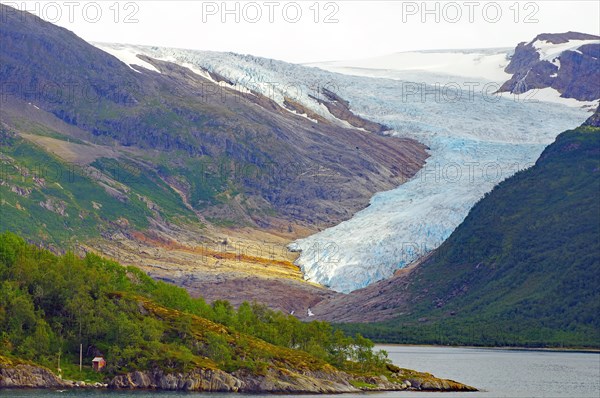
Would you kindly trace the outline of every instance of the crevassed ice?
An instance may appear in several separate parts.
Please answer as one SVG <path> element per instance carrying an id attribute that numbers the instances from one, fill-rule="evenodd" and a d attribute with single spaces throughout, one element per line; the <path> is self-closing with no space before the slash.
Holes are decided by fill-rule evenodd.
<path id="1" fill-rule="evenodd" d="M 422 170 L 407 183 L 391 191 L 376 194 L 371 200 L 369 207 L 356 214 L 349 220 L 305 239 L 294 242 L 292 248 L 303 251 L 298 261 L 307 279 L 321 283 L 341 292 L 348 292 L 364 287 L 373 282 L 392 276 L 394 272 L 438 247 L 464 219 L 472 206 L 498 183 L 516 172 L 533 164 L 546 146 L 562 131 L 579 125 L 588 115 L 587 111 L 555 104 L 516 102 L 508 98 L 496 100 L 489 96 L 463 94 L 463 98 L 450 102 L 437 102 L 433 99 L 411 97 L 401 98 L 402 82 L 358 78 L 353 85 L 346 87 L 340 94 L 351 101 L 353 108 L 369 118 L 386 124 L 395 130 L 395 134 L 414 138 L 429 146 L 431 156 Z M 327 246 L 330 253 L 323 253 L 322 246 Z"/>

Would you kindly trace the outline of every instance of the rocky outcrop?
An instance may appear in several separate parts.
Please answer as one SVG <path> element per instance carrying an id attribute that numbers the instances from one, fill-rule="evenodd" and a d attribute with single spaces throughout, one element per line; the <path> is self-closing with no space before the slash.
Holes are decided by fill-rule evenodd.
<path id="1" fill-rule="evenodd" d="M 10 359 L 0 356 L 0 388 L 35 388 L 40 389 L 53 388 L 98 388 L 185 391 L 259 393 L 322 393 L 326 394 L 356 392 L 363 390 L 372 391 L 420 390 L 439 391 L 477 391 L 474 388 L 451 380 L 439 379 L 427 373 L 421 373 L 389 365 L 392 376 L 367 376 L 358 377 L 332 369 L 328 370 L 298 371 L 280 368 L 271 368 L 259 374 L 244 370 L 228 373 L 218 369 L 195 369 L 189 372 L 167 373 L 160 370 L 148 371 L 136 371 L 114 377 L 109 384 L 76 382 L 60 379 L 48 369 L 37 365 Z"/>
<path id="2" fill-rule="evenodd" d="M 5 388 L 67 388 L 72 386 L 69 382 L 63 381 L 46 368 L 40 366 L 24 363 L 19 363 L 0 357 L 0 389 Z"/>
<path id="3" fill-rule="evenodd" d="M 199 369 L 184 373 L 165 373 L 161 371 L 133 372 L 115 377 L 109 384 L 109 388 L 120 389 L 149 389 L 183 391 L 230 392 L 245 392 L 250 393 L 262 392 L 281 393 L 285 392 L 328 393 L 354 392 L 359 391 L 348 382 L 349 376 L 341 372 L 328 373 L 324 372 L 310 372 L 302 374 L 289 371 L 271 369 L 264 374 L 257 375 L 246 371 L 239 371 L 231 374 L 218 370 L 203 370 Z"/>
<path id="4" fill-rule="evenodd" d="M 345 100 L 335 93 L 323 87 L 319 93 L 324 97 L 320 98 L 311 95 L 310 97 L 325 106 L 332 115 L 341 120 L 348 122 L 351 126 L 375 133 L 382 133 L 391 129 L 390 128 L 382 124 L 365 119 L 355 114 L 351 111 L 349 102 Z"/>
<path id="5" fill-rule="evenodd" d="M 271 369 L 263 375 L 254 375 L 244 371 L 236 373 L 244 382 L 243 392 L 254 393 L 260 392 L 279 393 L 333 393 L 356 392 L 360 390 L 352 386 L 349 381 L 350 376 L 342 372 L 308 371 L 300 373 L 282 369 Z"/>
<path id="6" fill-rule="evenodd" d="M 564 33 L 547 33 L 539 34 L 535 39 L 542 41 L 546 41 L 553 44 L 559 44 L 566 43 L 571 40 L 598 40 L 600 37 L 595 35 L 578 32 L 569 31 Z"/>
<path id="7" fill-rule="evenodd" d="M 600 127 L 600 104 L 598 107 L 592 116 L 591 116 L 585 121 L 583 125 L 586 126 L 596 127 Z"/>
<path id="8" fill-rule="evenodd" d="M 239 379 L 229 374 L 219 370 L 202 370 L 200 369 L 185 373 L 172 373 L 166 374 L 161 371 L 145 372 L 137 371 L 114 377 L 109 384 L 109 388 L 120 389 L 152 389 L 186 391 L 236 392 L 243 386 L 243 382 Z"/>
<path id="9" fill-rule="evenodd" d="M 388 391 L 411 390 L 444 391 L 478 391 L 474 388 L 451 380 L 439 379 L 427 373 L 416 372 L 391 366 L 396 369 L 391 379 L 384 376 L 355 377 L 343 372 L 335 371 L 307 371 L 300 373 L 282 369 L 270 369 L 264 374 L 254 374 L 244 370 L 239 371 L 229 374 L 219 370 L 196 370 L 186 373 L 166 374 L 161 371 L 145 372 L 137 371 L 115 377 L 109 384 L 109 388 L 118 389 L 149 389 L 183 391 L 229 392 L 254 393 L 343 393 L 363 391 Z"/>
<path id="10" fill-rule="evenodd" d="M 500 87 L 500 92 L 510 92 L 514 94 L 521 94 L 533 89 L 554 88 L 565 98 L 572 98 L 582 101 L 592 101 L 600 98 L 600 54 L 600 37 L 576 32 L 568 32 L 560 34 L 541 34 L 529 43 L 520 43 L 505 70 L 514 76 Z M 560 48 L 558 46 L 571 41 L 591 41 L 576 47 L 570 48 L 556 54 L 552 53 Z M 548 55 L 544 53 L 543 47 L 549 47 Z"/>

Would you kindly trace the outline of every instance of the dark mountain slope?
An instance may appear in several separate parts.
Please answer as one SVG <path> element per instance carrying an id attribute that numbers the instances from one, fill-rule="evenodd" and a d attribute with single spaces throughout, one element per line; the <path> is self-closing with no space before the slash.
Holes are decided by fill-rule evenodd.
<path id="1" fill-rule="evenodd" d="M 288 219 L 328 225 L 338 222 L 366 205 L 372 193 L 391 188 L 417 172 L 426 156 L 423 146 L 413 141 L 391 138 L 325 123 L 315 123 L 280 108 L 267 98 L 249 94 L 242 94 L 224 88 L 215 95 L 206 95 L 214 83 L 176 65 L 151 60 L 162 73 L 141 68 L 136 72 L 108 54 L 90 45 L 68 31 L 45 22 L 31 15 L 2 7 L 3 22 L 0 28 L 0 80 L 3 86 L 4 101 L 26 101 L 89 133 L 87 137 L 78 137 L 101 144 L 126 146 L 146 150 L 158 150 L 170 153 L 169 160 L 150 159 L 150 163 L 161 169 L 166 177 L 183 177 L 191 205 L 199 211 L 214 205 L 214 215 L 225 219 L 232 207 L 220 206 L 227 195 L 218 196 L 231 190 L 240 191 L 265 203 L 256 206 L 264 212 L 270 207 Z M 200 176 L 183 163 L 187 159 L 203 158 L 217 171 L 222 163 L 229 169 L 246 171 L 235 181 L 219 182 L 217 187 L 197 187 Z M 330 179 L 327 185 L 317 178 L 305 178 L 315 174 L 327 175 Z M 11 113 L 9 120 L 23 115 Z M 262 217 L 257 224 L 265 223 L 267 217 Z M 231 181 L 228 175 L 217 177 Z"/>
<path id="2" fill-rule="evenodd" d="M 600 346 L 600 321 L 597 315 L 600 311 L 600 128 L 585 125 L 580 128 L 562 133 L 543 153 L 534 167 L 520 172 L 500 184 L 473 207 L 467 218 L 441 247 L 421 263 L 391 279 L 345 297 L 322 303 L 313 310 L 318 316 L 334 321 L 355 322 L 389 319 L 381 324 L 348 326 L 387 341 L 475 344 L 488 344 Z"/>

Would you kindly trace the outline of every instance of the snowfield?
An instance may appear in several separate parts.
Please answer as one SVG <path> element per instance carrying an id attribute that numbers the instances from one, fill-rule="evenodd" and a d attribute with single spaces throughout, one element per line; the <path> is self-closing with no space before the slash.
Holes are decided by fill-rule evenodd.
<path id="1" fill-rule="evenodd" d="M 344 74 L 372 77 L 382 77 L 407 80 L 407 76 L 417 77 L 421 79 L 426 78 L 428 83 L 441 82 L 440 78 L 445 79 L 450 75 L 455 79 L 462 78 L 466 80 L 486 81 L 502 83 L 512 76 L 504 71 L 509 62 L 509 58 L 514 49 L 504 48 L 497 49 L 449 50 L 413 52 L 401 52 L 373 58 L 344 61 L 336 61 L 306 64 L 309 66 L 315 66 L 327 70 Z"/>
<path id="2" fill-rule="evenodd" d="M 582 53 L 578 51 L 578 48 L 584 45 L 591 44 L 599 44 L 600 40 L 569 40 L 564 43 L 557 44 L 547 41 L 536 40 L 532 42 L 533 47 L 537 50 L 541 60 L 546 60 L 554 63 L 556 58 L 560 56 L 562 52 L 567 51 L 573 51 Z"/>
<path id="3" fill-rule="evenodd" d="M 306 279 L 328 286 L 336 291 L 349 292 L 391 276 L 394 272 L 439 246 L 464 219 L 473 205 L 499 182 L 535 162 L 544 148 L 562 131 L 578 126 L 589 116 L 589 112 L 581 108 L 509 95 L 496 96 L 487 84 L 499 77 L 499 63 L 507 56 L 493 51 L 475 56 L 467 54 L 470 63 L 479 60 L 483 65 L 471 66 L 478 74 L 465 76 L 469 71 L 457 76 L 444 74 L 443 60 L 425 55 L 411 61 L 407 55 L 386 69 L 381 67 L 382 59 L 360 66 L 363 75 L 335 73 L 316 68 L 237 54 L 193 51 L 148 47 L 136 47 L 136 51 L 150 56 L 217 72 L 239 85 L 268 96 L 280 104 L 288 97 L 300 102 L 314 112 L 331 120 L 336 120 L 325 108 L 308 95 L 318 96 L 319 87 L 327 87 L 349 101 L 353 112 L 391 127 L 393 135 L 413 138 L 427 145 L 431 156 L 426 165 L 413 179 L 393 190 L 376 194 L 370 201 L 370 205 L 343 223 L 291 244 L 290 249 L 302 251 L 297 263 L 302 268 Z M 357 69 L 351 62 L 347 68 L 337 63 L 333 69 L 346 72 Z M 417 68 L 422 59 L 429 60 L 425 68 Z M 404 61 L 411 67 L 406 72 L 400 69 Z M 447 60 L 445 66 L 459 61 Z M 441 83 L 432 87 L 431 82 Z"/>

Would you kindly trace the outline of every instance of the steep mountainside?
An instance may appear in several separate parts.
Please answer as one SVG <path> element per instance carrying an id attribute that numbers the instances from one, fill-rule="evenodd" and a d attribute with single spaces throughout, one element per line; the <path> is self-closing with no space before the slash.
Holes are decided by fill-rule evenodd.
<path id="1" fill-rule="evenodd" d="M 600 326 L 597 314 L 600 310 L 600 256 L 600 208 L 597 203 L 600 187 L 600 131 L 597 112 L 583 127 L 562 133 L 542 154 L 534 167 L 520 172 L 500 184 L 473 207 L 468 216 L 443 245 L 420 263 L 402 271 L 392 278 L 351 294 L 321 303 L 313 310 L 318 317 L 340 322 L 365 322 L 389 319 L 381 324 L 347 326 L 386 341 L 488 344 L 599 346 Z"/>
<path id="2" fill-rule="evenodd" d="M 284 214 L 291 219 L 328 224 L 337 222 L 363 206 L 372 192 L 398 183 L 418 170 L 425 156 L 422 145 L 404 140 L 386 138 L 354 129 L 346 129 L 327 123 L 316 123 L 278 107 L 266 97 L 222 88 L 212 95 L 208 94 L 214 82 L 174 64 L 152 61 L 157 72 L 142 68 L 137 72 L 108 54 L 85 42 L 66 30 L 16 12 L 3 12 L 7 19 L 2 25 L 1 69 L 0 76 L 10 99 L 27 101 L 88 133 L 87 138 L 112 145 L 116 142 L 122 146 L 165 151 L 172 154 L 170 163 L 160 164 L 162 177 L 183 178 L 181 185 L 190 191 L 190 204 L 198 210 L 212 205 L 218 208 L 219 196 L 236 189 L 267 203 L 248 207 L 259 211 L 263 205 Z M 190 168 L 183 163 L 189 159 L 212 160 L 207 172 L 217 173 L 222 161 L 227 169 L 242 171 L 233 187 L 208 187 L 205 193 L 177 170 Z M 318 178 L 305 178 L 303 174 L 325 174 L 333 180 L 324 186 Z M 346 148 L 365 148 L 358 157 Z M 362 196 L 362 203 L 348 203 Z M 346 206 L 336 204 L 347 197 Z M 198 180 L 201 176 L 186 176 L 191 180 Z M 352 180 L 352 187 L 341 187 Z"/>
<path id="3" fill-rule="evenodd" d="M 592 101 L 600 98 L 600 36 L 573 32 L 558 34 L 541 34 L 529 43 L 519 43 L 505 71 L 513 75 L 511 79 L 503 84 L 499 91 L 517 94 L 524 93 L 532 89 L 539 89 L 552 88 L 559 92 L 562 98 L 572 98 L 583 101 Z"/>
<path id="4" fill-rule="evenodd" d="M 3 91 L 0 115 L 2 178 L 0 183 L 1 229 L 18 232 L 37 243 L 58 248 L 70 247 L 79 252 L 95 250 L 129 264 L 138 264 L 154 276 L 189 285 L 196 292 L 221 282 L 220 291 L 235 292 L 239 299 L 263 299 L 276 306 L 281 304 L 280 296 L 263 297 L 262 290 L 275 286 L 304 306 L 325 290 L 303 282 L 298 268 L 292 264 L 295 256 L 284 248 L 289 241 L 349 218 L 354 212 L 366 206 L 373 193 L 395 187 L 416 173 L 427 156 L 424 146 L 413 140 L 387 137 L 366 130 L 381 131 L 386 127 L 352 116 L 347 104 L 333 93 L 325 102 L 345 116 L 343 120 L 331 115 L 317 122 L 275 103 L 267 96 L 220 84 L 218 76 L 146 57 L 133 68 L 68 32 L 28 14 L 0 5 L 3 19 L 0 29 L 0 81 Z M 260 293 L 238 288 L 251 278 Z"/>

